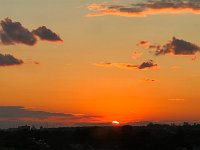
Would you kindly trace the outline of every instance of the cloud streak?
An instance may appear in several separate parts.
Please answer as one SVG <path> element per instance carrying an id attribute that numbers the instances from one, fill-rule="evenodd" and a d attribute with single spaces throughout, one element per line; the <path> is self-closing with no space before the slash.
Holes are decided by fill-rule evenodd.
<path id="1" fill-rule="evenodd" d="M 126 63 L 109 63 L 111 62 L 105 63 L 100 63 L 94 64 L 95 66 L 102 67 L 113 67 L 121 69 L 136 70 L 141 70 L 154 69 L 158 69 L 159 67 L 160 66 L 152 61 L 154 60 L 149 60 L 145 62 L 140 63 L 142 64 L 137 65 Z"/>
<path id="2" fill-rule="evenodd" d="M 141 79 L 141 81 L 148 82 L 156 82 L 156 80 L 155 79 L 143 78 L 145 79 Z"/>
<path id="3" fill-rule="evenodd" d="M 16 123 L 17 122 L 22 123 L 20 124 L 28 123 L 37 124 L 35 123 L 40 123 L 40 124 L 45 122 L 46 123 L 62 124 L 64 125 L 73 124 L 80 122 L 85 122 L 89 120 L 97 120 L 101 117 L 100 116 L 90 115 L 81 114 L 61 113 L 54 113 L 50 112 L 33 110 L 27 109 L 22 106 L 0 106 L 0 122 L 4 123 L 8 122 L 7 126 L 10 126 L 10 122 Z"/>
<path id="4" fill-rule="evenodd" d="M 21 106 L 0 106 L 0 118 L 26 118 L 24 117 L 33 118 L 37 118 L 42 119 L 47 118 L 52 116 L 56 117 L 54 116 L 63 117 L 71 117 L 74 115 L 70 114 L 54 113 L 47 112 L 43 111 L 35 111 L 29 110 Z"/>
<path id="5" fill-rule="evenodd" d="M 88 8 L 92 12 L 87 15 L 87 16 L 91 17 L 98 16 L 112 15 L 130 17 L 144 17 L 149 15 L 160 14 L 182 14 L 189 13 L 196 14 L 200 14 L 200 1 L 194 0 L 157 0 L 151 1 L 153 0 L 148 0 L 142 1 L 142 0 L 138 3 L 133 3 L 129 5 L 117 5 L 98 3 L 94 3 L 89 5 Z"/>

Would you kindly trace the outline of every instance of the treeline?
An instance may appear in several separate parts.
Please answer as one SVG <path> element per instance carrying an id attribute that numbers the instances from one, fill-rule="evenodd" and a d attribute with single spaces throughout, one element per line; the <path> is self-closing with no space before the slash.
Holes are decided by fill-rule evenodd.
<path id="1" fill-rule="evenodd" d="M 181 126 L 172 125 L 168 125 L 150 124 L 146 126 L 130 126 L 96 127 L 78 127 L 56 128 L 42 128 L 38 129 L 27 126 L 21 127 L 14 129 L 0 130 L 0 150 L 200 150 L 200 125 L 196 124 L 192 125 L 186 123 Z"/>

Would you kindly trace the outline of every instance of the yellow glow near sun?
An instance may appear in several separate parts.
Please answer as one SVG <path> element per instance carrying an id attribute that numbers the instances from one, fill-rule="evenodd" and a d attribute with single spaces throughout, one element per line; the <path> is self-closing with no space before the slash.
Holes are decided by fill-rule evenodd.
<path id="1" fill-rule="evenodd" d="M 121 124 L 117 121 L 112 121 L 112 124 L 114 125 L 118 125 Z"/>

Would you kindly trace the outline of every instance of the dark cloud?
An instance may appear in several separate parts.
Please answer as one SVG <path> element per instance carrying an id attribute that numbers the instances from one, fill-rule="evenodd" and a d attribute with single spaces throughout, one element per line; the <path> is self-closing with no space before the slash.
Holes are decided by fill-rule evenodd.
<path id="1" fill-rule="evenodd" d="M 36 44 L 37 40 L 36 36 L 40 37 L 41 40 L 56 41 L 62 41 L 62 40 L 56 33 L 44 26 L 40 27 L 37 29 L 32 31 L 32 32 L 30 31 L 26 28 L 19 22 L 13 22 L 11 19 L 7 18 L 6 19 L 1 21 L 0 23 L 1 29 L 0 33 L 1 43 L 5 45 L 23 44 L 32 46 Z"/>
<path id="2" fill-rule="evenodd" d="M 90 16 L 94 16 L 113 15 L 123 16 L 132 17 L 138 17 L 145 16 L 153 14 L 174 14 L 187 13 L 200 14 L 200 1 L 196 0 L 142 0 L 138 3 L 133 3 L 129 5 L 112 5 L 100 4 L 94 3 L 88 6 L 88 9 L 95 12 L 93 12 L 87 15 Z"/>
<path id="3" fill-rule="evenodd" d="M 176 37 L 173 37 L 171 41 L 168 43 L 164 45 L 157 48 L 155 54 L 158 55 L 172 54 L 177 55 L 194 55 L 198 52 L 200 51 L 200 47 L 195 44 L 191 43 L 181 39 L 177 39 Z"/>
<path id="4" fill-rule="evenodd" d="M 149 60 L 149 61 L 144 62 L 139 65 L 130 64 L 126 63 L 111 63 L 109 62 L 105 63 L 101 63 L 95 64 L 95 66 L 102 67 L 114 67 L 122 69 L 135 70 L 140 70 L 151 69 L 158 68 L 159 66 L 159 65 L 154 63 L 153 60 Z"/>
<path id="5" fill-rule="evenodd" d="M 11 127 L 12 124 L 10 123 L 13 123 L 17 125 L 21 125 L 28 124 L 33 125 L 38 124 L 43 125 L 47 123 L 49 124 L 49 123 L 53 125 L 60 125 L 58 126 L 65 125 L 72 125 L 79 122 L 85 122 L 90 121 L 97 120 L 102 117 L 101 116 L 89 115 L 82 114 L 60 113 L 55 113 L 44 111 L 40 111 L 27 109 L 21 106 L 0 106 L 0 128 L 2 123 L 3 125 L 4 123 L 4 127 Z"/>
<path id="6" fill-rule="evenodd" d="M 152 61 L 154 60 L 150 60 L 145 62 L 144 62 L 138 66 L 138 69 L 144 69 L 151 68 L 158 67 L 158 64 L 156 64 Z"/>
<path id="7" fill-rule="evenodd" d="M 38 36 L 38 38 L 39 36 L 41 40 L 56 41 L 62 41 L 62 39 L 54 32 L 44 26 L 40 27 L 35 30 L 34 29 L 32 33 Z"/>
<path id="8" fill-rule="evenodd" d="M 23 64 L 23 61 L 19 59 L 18 59 L 13 56 L 9 54 L 4 54 L 6 55 L 0 54 L 0 66 L 6 66 L 19 65 Z"/>
<path id="9" fill-rule="evenodd" d="M 74 115 L 70 114 L 57 113 L 53 113 L 42 111 L 36 111 L 25 109 L 24 107 L 20 106 L 0 106 L 0 118 L 26 118 L 24 117 L 33 118 L 38 118 L 42 119 L 43 118 L 47 118 L 52 116 L 67 117 L 71 117 Z"/>
<path id="10" fill-rule="evenodd" d="M 28 45 L 34 45 L 36 42 L 36 38 L 34 36 L 27 28 L 23 27 L 21 23 L 19 22 L 13 22 L 11 19 L 7 18 L 6 19 L 1 21 L 0 24 L 2 28 L 2 30 L 0 34 L 2 43 L 6 45 L 12 45 L 16 43 L 22 43 Z"/>
<path id="11" fill-rule="evenodd" d="M 78 119 L 83 118 L 87 118 L 98 117 L 96 116 L 89 115 L 85 115 L 79 114 L 80 115 L 73 114 L 57 113 L 55 113 L 43 111 L 30 110 L 25 108 L 22 106 L 0 106 L 0 118 L 33 118 L 42 119 L 50 117 L 56 117 L 71 118 Z"/>

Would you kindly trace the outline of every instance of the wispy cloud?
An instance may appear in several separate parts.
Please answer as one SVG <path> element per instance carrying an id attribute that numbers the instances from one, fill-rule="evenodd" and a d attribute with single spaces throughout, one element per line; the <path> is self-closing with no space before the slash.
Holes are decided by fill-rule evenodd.
<path id="1" fill-rule="evenodd" d="M 154 69 L 158 69 L 159 67 L 160 66 L 152 61 L 154 60 L 150 60 L 148 61 L 140 63 L 142 64 L 137 65 L 126 63 L 109 63 L 111 62 L 103 63 L 98 63 L 94 64 L 95 66 L 102 67 L 115 67 L 121 69 L 135 70 L 139 70 Z"/>
<path id="2" fill-rule="evenodd" d="M 149 0 L 142 0 L 138 3 L 134 3 L 126 5 L 127 4 L 117 5 L 101 3 L 94 3 L 89 5 L 88 8 L 92 12 L 87 15 L 87 16 L 91 17 L 98 16 L 113 15 L 129 17 L 142 17 L 155 14 L 180 14 L 189 13 L 196 14 L 200 14 L 200 1 L 196 0 L 153 0 L 155 1 Z"/>
<path id="3" fill-rule="evenodd" d="M 127 63 L 113 63 L 107 62 L 105 63 L 96 63 L 93 65 L 100 67 L 114 67 L 122 69 L 126 69 L 133 70 L 137 69 L 137 65 L 135 65 Z"/>
<path id="4" fill-rule="evenodd" d="M 158 48 L 156 49 L 160 48 L 160 45 L 156 44 L 152 44 L 151 42 L 146 40 L 142 40 L 141 42 L 140 40 L 138 44 L 137 42 L 137 46 L 139 46 L 149 49 L 151 49 Z"/>
<path id="5" fill-rule="evenodd" d="M 156 80 L 155 79 L 143 78 L 145 79 L 141 79 L 141 81 L 148 82 L 156 82 Z"/>

